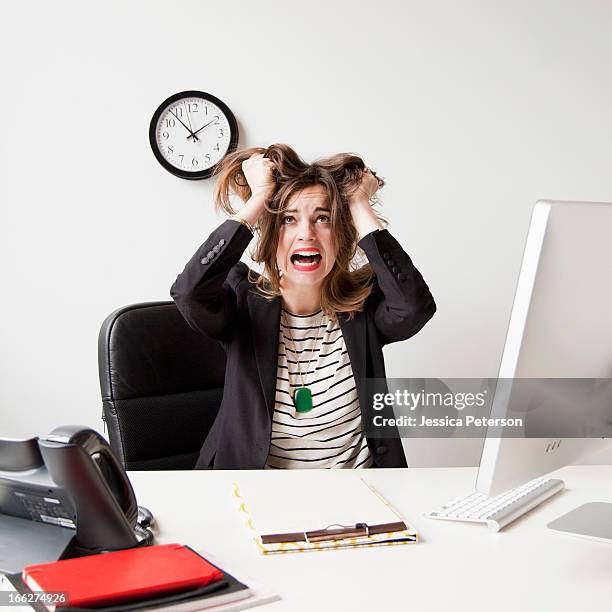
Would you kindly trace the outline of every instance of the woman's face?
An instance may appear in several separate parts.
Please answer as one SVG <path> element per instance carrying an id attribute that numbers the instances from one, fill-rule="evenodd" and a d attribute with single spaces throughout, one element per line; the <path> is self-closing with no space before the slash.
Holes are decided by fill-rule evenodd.
<path id="1" fill-rule="evenodd" d="M 318 286 L 332 269 L 336 258 L 337 248 L 331 225 L 331 213 L 325 188 L 321 185 L 314 185 L 297 192 L 290 200 L 286 210 L 281 215 L 281 221 L 277 251 L 277 264 L 282 273 L 284 280 L 292 284 L 309 285 Z"/>

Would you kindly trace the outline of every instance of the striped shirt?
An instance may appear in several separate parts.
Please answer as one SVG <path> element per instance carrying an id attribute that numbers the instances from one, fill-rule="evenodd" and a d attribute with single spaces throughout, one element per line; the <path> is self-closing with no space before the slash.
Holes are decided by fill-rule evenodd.
<path id="1" fill-rule="evenodd" d="M 265 468 L 368 468 L 373 462 L 362 427 L 361 410 L 349 357 L 339 323 L 331 320 L 320 311 L 311 315 L 295 315 L 283 309 L 280 326 L 275 399 L 270 449 Z M 295 390 L 303 386 L 297 364 L 302 373 L 304 385 L 312 391 L 313 407 L 309 412 L 298 413 L 292 400 Z"/>

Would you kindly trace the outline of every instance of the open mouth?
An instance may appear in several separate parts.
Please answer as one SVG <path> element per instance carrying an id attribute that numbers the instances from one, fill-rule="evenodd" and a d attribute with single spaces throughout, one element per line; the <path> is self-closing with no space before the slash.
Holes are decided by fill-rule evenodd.
<path id="1" fill-rule="evenodd" d="M 321 255 L 319 251 L 315 249 L 296 250 L 291 256 L 290 259 L 293 266 L 296 270 L 303 271 L 312 271 L 321 266 Z"/>

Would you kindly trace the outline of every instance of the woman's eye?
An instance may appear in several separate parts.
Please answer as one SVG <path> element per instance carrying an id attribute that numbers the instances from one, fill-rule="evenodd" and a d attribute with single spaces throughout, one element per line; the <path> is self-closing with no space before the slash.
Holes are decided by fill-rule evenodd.
<path id="1" fill-rule="evenodd" d="M 330 222 L 330 218 L 329 215 L 325 215 L 324 214 L 317 216 L 317 222 L 325 223 L 329 223 Z"/>
<path id="2" fill-rule="evenodd" d="M 283 224 L 292 223 L 294 219 L 291 215 L 287 215 L 282 218 L 282 222 Z"/>

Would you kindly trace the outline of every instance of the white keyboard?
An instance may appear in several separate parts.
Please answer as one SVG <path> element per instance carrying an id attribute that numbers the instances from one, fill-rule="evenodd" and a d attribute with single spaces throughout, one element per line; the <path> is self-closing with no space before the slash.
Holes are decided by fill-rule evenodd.
<path id="1" fill-rule="evenodd" d="M 540 478 L 497 496 L 490 497 L 480 493 L 476 492 L 443 505 L 434 511 L 425 513 L 426 517 L 434 519 L 486 523 L 492 531 L 498 531 L 517 518 L 527 512 L 564 488 L 564 482 L 558 479 Z"/>

